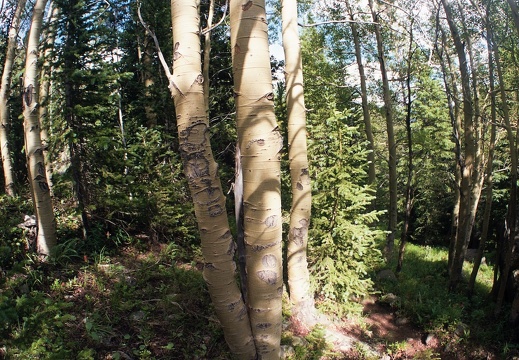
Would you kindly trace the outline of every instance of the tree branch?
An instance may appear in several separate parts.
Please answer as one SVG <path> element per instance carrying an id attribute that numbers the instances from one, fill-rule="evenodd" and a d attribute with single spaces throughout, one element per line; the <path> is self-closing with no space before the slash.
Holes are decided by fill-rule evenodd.
<path id="1" fill-rule="evenodd" d="M 172 75 L 172 74 L 160 48 L 160 46 L 157 38 L 155 34 L 154 33 L 144 21 L 141 14 L 141 4 L 142 3 L 138 2 L 138 8 L 137 10 L 139 19 L 141 23 L 146 30 L 152 37 L 154 41 L 155 45 L 157 49 L 159 59 L 161 63 L 168 78 L 168 81 L 171 81 Z"/>
<path id="2" fill-rule="evenodd" d="M 210 32 L 221 24 L 224 20 L 226 16 L 227 12 L 228 4 L 228 0 L 226 0 L 224 7 L 224 11 L 222 16 L 219 22 L 209 28 L 204 29 L 201 33 L 201 35 L 205 35 L 206 33 Z"/>
<path id="3" fill-rule="evenodd" d="M 332 20 L 315 23 L 309 24 L 304 24 L 298 23 L 299 26 L 304 27 L 313 27 L 323 25 L 341 23 L 350 23 L 369 24 L 374 24 L 379 25 L 379 23 L 368 21 L 357 21 L 346 19 L 342 20 Z"/>

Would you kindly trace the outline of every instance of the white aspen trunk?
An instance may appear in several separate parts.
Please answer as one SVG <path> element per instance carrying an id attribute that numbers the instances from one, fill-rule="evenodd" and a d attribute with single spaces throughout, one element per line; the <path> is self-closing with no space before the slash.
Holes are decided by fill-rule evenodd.
<path id="1" fill-rule="evenodd" d="M 24 126 L 28 171 L 38 223 L 37 250 L 39 254 L 46 256 L 50 255 L 52 249 L 56 244 L 56 228 L 51 197 L 46 177 L 45 164 L 40 134 L 39 111 L 39 92 L 38 71 L 38 49 L 43 17 L 47 0 L 37 0 L 34 6 L 32 21 L 28 39 L 24 82 L 23 103 Z"/>
<path id="2" fill-rule="evenodd" d="M 282 148 L 282 137 L 279 132 L 274 111 L 273 94 L 268 43 L 265 0 L 230 0 L 231 33 L 231 49 L 232 53 L 237 126 L 243 176 L 243 203 L 247 277 L 248 283 L 248 302 L 251 325 L 258 354 L 261 359 L 279 359 L 282 321 L 282 230 L 280 183 L 280 152 Z"/>
<path id="3" fill-rule="evenodd" d="M 315 307 L 314 300 L 310 285 L 310 279 L 307 261 L 307 253 L 308 231 L 311 213 L 311 187 L 307 152 L 306 129 L 306 110 L 304 100 L 304 90 L 301 51 L 297 20 L 297 0 L 282 0 L 282 31 L 285 61 L 286 95 L 288 123 L 288 143 L 292 193 L 292 200 L 287 250 L 287 259 L 288 279 L 290 298 L 297 316 L 301 317 L 304 322 L 312 324 L 315 320 Z"/>
<path id="4" fill-rule="evenodd" d="M 180 147 L 186 175 L 193 200 L 201 236 L 202 250 L 205 262 L 203 274 L 218 317 L 222 325 L 227 343 L 237 358 L 250 360 L 256 358 L 256 351 L 251 331 L 248 314 L 235 278 L 236 266 L 233 259 L 235 247 L 229 227 L 225 205 L 225 197 L 222 190 L 210 144 L 209 123 L 204 100 L 200 50 L 198 3 L 194 0 L 173 0 L 171 4 L 173 31 L 174 55 L 174 75 L 169 76 L 170 88 L 175 104 Z"/>
<path id="5" fill-rule="evenodd" d="M 9 120 L 9 114 L 8 101 L 10 93 L 11 77 L 15 57 L 16 45 L 16 40 L 20 25 L 22 13 L 25 7 L 26 0 L 19 0 L 9 29 L 7 50 L 0 87 L 0 150 L 4 175 L 5 192 L 9 196 L 15 196 L 13 171 L 8 138 Z"/>
<path id="6" fill-rule="evenodd" d="M 45 162 L 46 175 L 51 196 L 53 196 L 52 171 L 51 161 L 48 150 L 49 142 L 49 133 L 52 125 L 51 118 L 49 115 L 49 106 L 51 83 L 50 78 L 52 71 L 52 65 L 49 58 L 53 48 L 55 40 L 55 28 L 54 23 L 57 21 L 60 9 L 51 2 L 51 15 L 48 20 L 49 26 L 47 29 L 45 43 L 46 48 L 43 56 L 43 64 L 41 72 L 41 81 L 39 97 L 40 98 L 39 119 L 41 127 L 41 137 Z"/>

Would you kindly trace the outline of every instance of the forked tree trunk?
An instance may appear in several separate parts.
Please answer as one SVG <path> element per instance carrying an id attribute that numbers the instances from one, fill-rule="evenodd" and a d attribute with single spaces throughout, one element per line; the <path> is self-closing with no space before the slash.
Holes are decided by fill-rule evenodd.
<path id="1" fill-rule="evenodd" d="M 381 30 L 380 19 L 378 15 L 378 9 L 375 8 L 373 0 L 369 0 L 369 5 L 373 21 L 377 45 L 377 51 L 382 80 L 383 86 L 384 107 L 387 131 L 389 160 L 388 158 L 389 172 L 389 210 L 388 214 L 389 218 L 388 231 L 385 253 L 386 257 L 390 257 L 392 255 L 396 233 L 397 223 L 397 178 L 396 143 L 394 133 L 392 101 L 390 92 L 388 75 L 386 67 L 384 50 L 383 45 L 383 40 Z"/>
<path id="2" fill-rule="evenodd" d="M 452 259 L 452 263 L 449 281 L 449 289 L 454 290 L 461 280 L 463 263 L 475 218 L 479 198 L 478 194 L 479 180 L 478 175 L 477 150 L 474 124 L 475 124 L 472 92 L 470 84 L 470 73 L 468 67 L 468 61 L 465 52 L 465 45 L 460 36 L 456 25 L 454 21 L 451 8 L 447 0 L 441 0 L 447 19 L 458 58 L 461 78 L 463 97 L 463 116 L 464 157 L 461 166 L 461 176 L 459 222 Z"/>
<path id="3" fill-rule="evenodd" d="M 311 210 L 311 187 L 307 152 L 306 129 L 306 110 L 304 100 L 304 93 L 301 51 L 297 20 L 297 0 L 282 0 L 282 31 L 285 56 L 286 96 L 288 124 L 288 147 L 291 179 L 292 199 L 287 251 L 287 258 L 288 280 L 290 299 L 294 307 L 294 313 L 306 324 L 313 325 L 315 321 L 315 307 L 313 295 L 310 286 L 310 279 L 307 261 L 307 247 Z"/>
<path id="4" fill-rule="evenodd" d="M 57 242 L 56 233 L 56 228 L 51 197 L 46 177 L 45 164 L 40 134 L 40 128 L 38 108 L 39 104 L 38 61 L 38 48 L 43 16 L 47 0 L 37 0 L 34 7 L 30 31 L 28 39 L 24 83 L 23 102 L 24 128 L 28 171 L 38 224 L 37 249 L 38 253 L 47 257 Z"/>
<path id="5" fill-rule="evenodd" d="M 218 317 L 222 325 L 225 338 L 233 354 L 239 359 L 256 359 L 256 351 L 251 331 L 248 313 L 235 279 L 234 244 L 229 228 L 224 196 L 210 145 L 209 123 L 204 100 L 203 79 L 201 68 L 198 4 L 196 0 L 172 0 L 171 5 L 174 51 L 174 75 L 170 74 L 169 70 L 161 56 L 161 60 L 168 76 L 171 91 L 175 104 L 180 149 L 184 165 L 184 169 L 192 196 L 201 237 L 202 249 L 205 262 L 203 274 Z"/>
<path id="6" fill-rule="evenodd" d="M 4 179 L 5 191 L 8 196 L 15 196 L 13 171 L 8 138 L 9 134 L 9 114 L 8 101 L 10 93 L 12 68 L 13 68 L 16 50 L 16 41 L 21 20 L 21 16 L 25 7 L 26 0 L 19 0 L 9 29 L 7 49 L 0 87 L 0 151 L 2 159 L 2 164 L 4 175 Z"/>
<path id="7" fill-rule="evenodd" d="M 231 40 L 238 139 L 240 149 L 243 175 L 243 201 L 245 244 L 247 258 L 248 302 L 252 332 L 258 353 L 261 359 L 279 359 L 282 317 L 281 309 L 282 301 L 282 230 L 280 184 L 280 152 L 282 148 L 282 139 L 275 119 L 265 5 L 265 0 L 230 0 Z"/>

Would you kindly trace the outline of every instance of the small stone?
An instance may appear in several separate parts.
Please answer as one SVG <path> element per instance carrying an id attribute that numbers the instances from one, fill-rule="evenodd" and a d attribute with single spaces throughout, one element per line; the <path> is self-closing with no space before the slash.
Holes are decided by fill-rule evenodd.
<path id="1" fill-rule="evenodd" d="M 435 339 L 433 334 L 429 333 L 425 333 L 421 338 L 422 343 L 425 345 L 429 345 Z"/>
<path id="2" fill-rule="evenodd" d="M 288 345 L 282 345 L 281 348 L 281 359 L 293 358 L 295 355 L 295 351 L 293 347 Z"/>

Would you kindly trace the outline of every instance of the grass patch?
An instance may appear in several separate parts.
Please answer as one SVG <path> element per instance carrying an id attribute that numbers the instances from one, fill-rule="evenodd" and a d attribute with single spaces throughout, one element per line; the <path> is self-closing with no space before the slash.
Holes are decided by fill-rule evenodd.
<path id="1" fill-rule="evenodd" d="M 463 270 L 464 280 L 458 292 L 448 292 L 448 274 L 447 270 L 448 250 L 444 248 L 407 244 L 403 270 L 397 275 L 397 280 L 386 279 L 377 281 L 376 287 L 382 292 L 381 299 L 391 297 L 392 306 L 409 317 L 426 332 L 435 334 L 448 351 L 473 351 L 474 347 L 491 349 L 496 353 L 509 356 L 511 352 L 510 345 L 513 338 L 513 329 L 509 328 L 506 315 L 494 316 L 494 304 L 489 295 L 493 279 L 493 271 L 491 266 L 485 264 L 481 266 L 476 283 L 474 295 L 468 299 L 465 290 L 472 268 L 472 262 L 465 262 Z M 396 260 L 389 264 L 391 269 L 396 268 Z M 389 294 L 395 294 L 394 298 Z"/>

